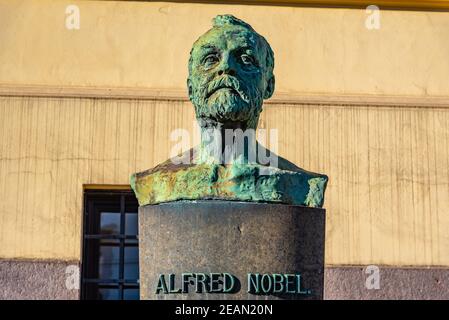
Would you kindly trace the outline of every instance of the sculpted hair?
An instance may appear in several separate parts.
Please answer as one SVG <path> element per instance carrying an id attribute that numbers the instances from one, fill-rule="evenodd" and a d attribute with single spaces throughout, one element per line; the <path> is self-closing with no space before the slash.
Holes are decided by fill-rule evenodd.
<path id="1" fill-rule="evenodd" d="M 270 45 L 266 39 L 261 35 L 254 30 L 249 24 L 241 20 L 230 14 L 224 15 L 218 15 L 212 19 L 213 24 L 213 28 L 218 28 L 226 26 L 237 26 L 242 27 L 252 32 L 258 36 L 264 44 L 266 51 L 265 72 L 269 73 L 268 74 L 268 78 L 271 78 L 273 76 L 274 64 L 274 54 L 272 49 Z M 193 47 L 196 45 L 194 44 L 190 52 L 189 63 L 188 62 L 189 75 L 191 74 L 192 62 L 193 59 L 192 56 Z"/>

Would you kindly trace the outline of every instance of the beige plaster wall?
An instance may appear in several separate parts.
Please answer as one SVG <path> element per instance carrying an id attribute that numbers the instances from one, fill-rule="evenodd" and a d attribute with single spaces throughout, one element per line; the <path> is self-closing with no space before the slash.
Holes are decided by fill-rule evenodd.
<path id="1" fill-rule="evenodd" d="M 449 109 L 388 107 L 287 105 L 268 105 L 263 113 L 260 126 L 269 129 L 278 128 L 279 154 L 309 170 L 328 173 L 330 179 L 325 204 L 327 211 L 326 264 L 449 265 Z M 192 131 L 193 110 L 188 102 L 141 101 L 100 99 L 3 97 L 0 101 L 0 224 L 0 258 L 60 258 L 74 261 L 80 258 L 83 184 L 127 184 L 130 173 L 149 168 L 168 158 L 171 150 L 177 141 L 170 141 L 170 131 L 180 128 Z"/>
<path id="2" fill-rule="evenodd" d="M 127 184 L 130 173 L 152 167 L 169 156 L 171 131 L 177 128 L 192 129 L 193 110 L 185 99 L 186 64 L 191 43 L 210 26 L 211 17 L 219 13 L 232 13 L 246 20 L 269 40 L 276 54 L 277 96 L 287 97 L 290 104 L 274 103 L 268 104 L 261 120 L 261 127 L 279 129 L 279 154 L 307 169 L 325 173 L 331 177 L 325 205 L 328 210 L 326 250 L 327 265 L 352 264 L 422 265 L 449 266 L 449 107 L 449 61 L 449 13 L 409 11 L 381 11 L 381 30 L 366 30 L 364 23 L 367 15 L 364 10 L 260 6 L 240 6 L 135 2 L 91 1 L 0 1 L 0 198 L 0 258 L 80 259 L 83 184 Z M 29 87 L 56 95 L 66 87 L 74 92 L 95 89 L 103 95 L 121 90 L 140 90 L 178 96 L 178 101 L 43 97 L 26 97 Z M 358 97 L 358 105 L 308 105 L 294 100 L 310 93 L 330 97 L 345 95 Z M 76 3 L 81 11 L 81 30 L 65 29 L 66 5 Z M 382 108 L 372 101 L 392 96 L 398 101 L 406 97 L 428 102 L 426 108 L 409 102 Z M 19 94 L 23 90 L 25 96 L 7 97 L 9 90 Z M 436 98 L 443 104 L 432 106 Z"/>
<path id="3" fill-rule="evenodd" d="M 295 94 L 314 93 L 339 94 L 372 94 L 426 96 L 449 96 L 449 12 L 381 11 L 381 26 L 379 30 L 369 30 L 365 27 L 366 11 L 357 9 L 313 8 L 264 6 L 195 4 L 180 4 L 165 2 L 98 1 L 0 0 L 0 84 L 68 86 L 124 87 L 180 90 L 184 93 L 187 71 L 187 59 L 192 42 L 211 26 L 211 18 L 218 14 L 231 13 L 247 21 L 271 42 L 276 56 L 277 93 Z M 74 3 L 80 8 L 80 30 L 66 29 L 66 6 Z"/>

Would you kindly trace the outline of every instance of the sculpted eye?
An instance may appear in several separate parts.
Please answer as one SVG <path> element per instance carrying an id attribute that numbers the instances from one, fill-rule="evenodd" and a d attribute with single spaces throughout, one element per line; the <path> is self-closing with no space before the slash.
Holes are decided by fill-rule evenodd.
<path id="1" fill-rule="evenodd" d="M 218 62 L 218 58 L 215 54 L 211 54 L 207 56 L 206 56 L 203 61 L 203 64 L 209 65 Z"/>
<path id="2" fill-rule="evenodd" d="M 247 65 L 255 65 L 255 60 L 252 56 L 245 54 L 244 53 L 241 57 L 242 62 Z"/>

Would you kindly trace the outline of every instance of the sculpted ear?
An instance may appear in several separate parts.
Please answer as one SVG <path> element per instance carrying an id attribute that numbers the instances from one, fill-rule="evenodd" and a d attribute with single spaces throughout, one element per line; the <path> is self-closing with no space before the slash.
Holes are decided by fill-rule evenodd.
<path id="1" fill-rule="evenodd" d="M 267 82 L 266 91 L 265 89 L 264 95 L 264 99 L 269 99 L 272 95 L 274 91 L 275 87 L 275 78 L 273 74 L 272 76 Z"/>
<path id="2" fill-rule="evenodd" d="M 187 78 L 187 83 L 188 91 L 189 99 L 192 100 L 193 98 L 193 91 L 192 82 L 190 78 L 191 77 Z"/>

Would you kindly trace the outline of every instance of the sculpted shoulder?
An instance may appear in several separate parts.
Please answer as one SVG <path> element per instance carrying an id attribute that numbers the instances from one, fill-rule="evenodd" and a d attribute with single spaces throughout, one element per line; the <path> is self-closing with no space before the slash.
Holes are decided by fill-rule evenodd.
<path id="1" fill-rule="evenodd" d="M 322 207 L 324 200 L 324 193 L 328 179 L 326 175 L 310 172 L 300 168 L 282 157 L 278 157 L 278 166 L 274 167 L 257 163 L 253 164 L 194 164 L 193 149 L 174 159 L 170 159 L 149 170 L 134 174 L 131 178 L 131 185 L 136 194 L 140 205 L 155 204 L 169 201 L 214 199 L 240 201 L 270 202 L 313 207 Z"/>

